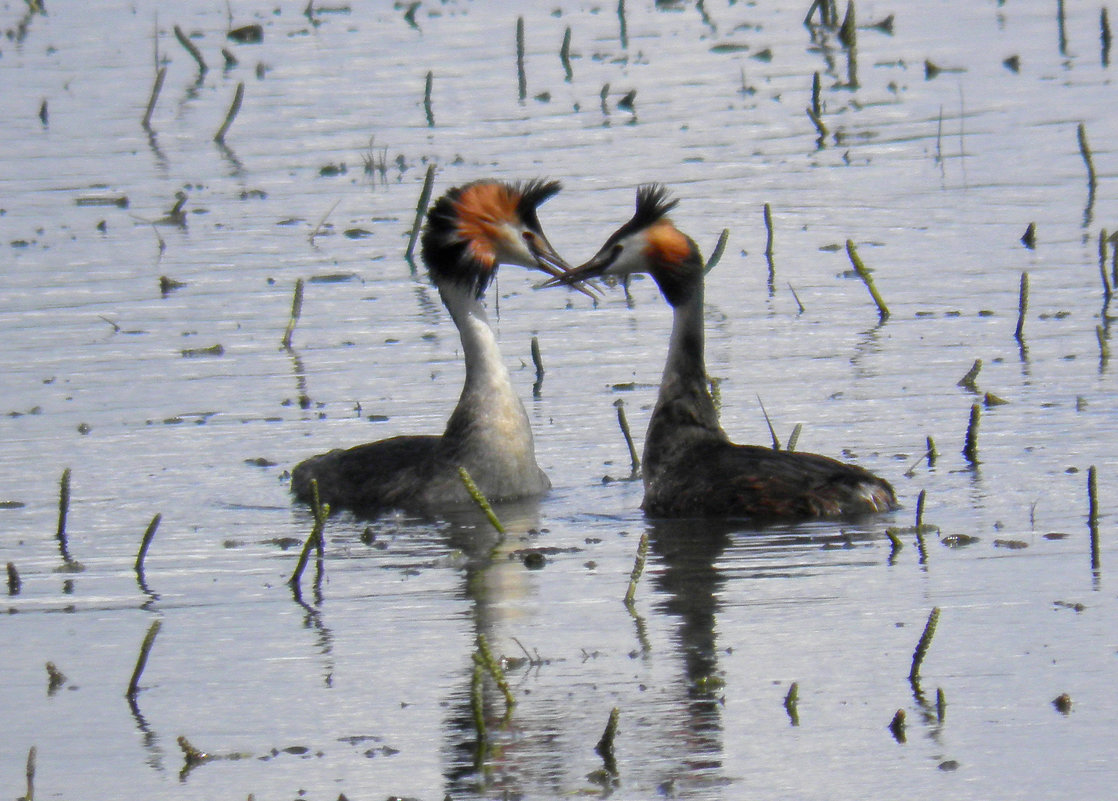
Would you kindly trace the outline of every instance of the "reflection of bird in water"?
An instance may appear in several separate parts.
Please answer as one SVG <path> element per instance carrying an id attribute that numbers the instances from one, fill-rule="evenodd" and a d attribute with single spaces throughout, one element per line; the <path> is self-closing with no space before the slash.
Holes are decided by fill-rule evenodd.
<path id="1" fill-rule="evenodd" d="M 780 519 L 844 516 L 895 509 L 896 502 L 892 486 L 863 469 L 822 456 L 732 443 L 722 429 L 708 388 L 704 355 L 703 310 L 704 264 L 696 245 L 664 216 L 677 204 L 659 184 L 639 188 L 634 217 L 612 234 L 591 261 L 549 283 L 565 283 L 599 276 L 644 273 L 652 275 L 675 315 L 658 399 L 648 427 L 644 449 L 644 512 L 655 517 L 717 516 Z"/>
<path id="2" fill-rule="evenodd" d="M 483 297 L 500 264 L 520 265 L 558 276 L 569 268 L 547 241 L 537 216 L 537 207 L 560 190 L 559 182 L 533 181 L 521 184 L 481 181 L 452 189 L 430 208 L 422 238 L 422 258 L 460 334 L 465 360 L 465 382 L 458 402 L 441 436 L 402 436 L 321 454 L 299 464 L 292 473 L 292 491 L 301 501 L 311 500 L 311 480 L 316 478 L 321 501 L 340 507 L 370 511 L 391 508 L 427 509 L 471 503 L 458 471 L 465 466 L 486 498 L 496 501 L 541 495 L 551 484 L 536 462 L 531 429 L 524 407 L 515 392 L 484 309 Z"/>

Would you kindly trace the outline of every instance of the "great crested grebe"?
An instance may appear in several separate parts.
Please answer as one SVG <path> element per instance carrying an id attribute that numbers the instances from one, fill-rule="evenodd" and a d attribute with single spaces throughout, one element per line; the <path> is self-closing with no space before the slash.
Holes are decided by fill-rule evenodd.
<path id="1" fill-rule="evenodd" d="M 573 271 L 546 282 L 551 285 L 610 275 L 650 274 L 673 309 L 673 327 L 658 398 L 647 431 L 643 454 L 644 512 L 651 517 L 741 517 L 762 520 L 848 516 L 896 509 L 895 494 L 890 484 L 861 468 L 819 455 L 732 443 L 722 429 L 709 391 L 705 367 L 703 319 L 704 263 L 696 245 L 665 216 L 676 204 L 663 186 L 654 184 L 638 188 L 635 216 L 613 233 L 594 257 Z"/>
<path id="2" fill-rule="evenodd" d="M 484 307 L 483 297 L 500 264 L 518 265 L 560 276 L 570 269 L 548 242 L 537 217 L 537 207 L 560 190 L 559 182 L 536 180 L 524 183 L 480 181 L 451 189 L 430 208 L 422 236 L 421 256 L 460 334 L 465 362 L 465 379 L 460 398 L 441 436 L 400 436 L 313 456 L 293 468 L 291 490 L 298 499 L 308 502 L 312 498 L 311 480 L 317 480 L 320 499 L 333 507 L 370 511 L 398 508 L 422 511 L 471 503 L 458 469 L 465 466 L 486 498 L 497 501 L 543 495 L 551 483 L 536 462 L 532 432 L 526 412 L 513 387 Z M 577 280 L 574 287 L 587 291 Z"/>

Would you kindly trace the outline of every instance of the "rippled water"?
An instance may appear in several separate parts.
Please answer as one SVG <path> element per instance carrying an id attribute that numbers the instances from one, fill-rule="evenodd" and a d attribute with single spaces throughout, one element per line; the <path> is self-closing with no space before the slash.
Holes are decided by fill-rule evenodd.
<path id="1" fill-rule="evenodd" d="M 808 3 L 629 3 L 603 5 L 557 3 L 521 12 L 480 4 L 262 6 L 192 3 L 8 4 L 0 8 L 0 76 L 7 114 L 0 132 L 0 438 L 0 555 L 22 579 L 0 626 L 1 787 L 22 795 L 32 746 L 37 798 L 539 798 L 608 792 L 619 798 L 1051 798 L 1107 796 L 1117 777 L 1107 744 L 1115 734 L 1113 592 L 1114 374 L 1099 345 L 1110 340 L 1099 271 L 1099 231 L 1117 228 L 1113 68 L 1102 63 L 1099 9 L 1070 3 L 1062 27 L 1051 2 L 860 4 L 854 76 L 837 34 L 803 26 Z M 479 514 L 448 520 L 331 518 L 320 586 L 308 571 L 300 604 L 285 585 L 313 521 L 288 499 L 286 470 L 311 453 L 397 433 L 437 433 L 459 394 L 458 338 L 434 291 L 402 259 L 427 165 L 434 164 L 437 192 L 476 178 L 561 177 L 567 189 L 540 212 L 552 243 L 577 263 L 630 213 L 637 184 L 663 180 L 682 201 L 673 218 L 709 253 L 725 227 L 729 247 L 708 280 L 708 370 L 718 382 L 724 425 L 737 441 L 769 442 L 760 399 L 782 441 L 802 422 L 799 448 L 850 458 L 894 482 L 906 509 L 868 521 L 743 530 L 711 523 L 657 524 L 643 519 L 630 473 L 612 402 L 621 398 L 639 442 L 661 370 L 670 315 L 650 280 L 610 291 L 597 309 L 581 296 L 531 290 L 536 278 L 506 267 L 489 299 L 500 338 L 536 430 L 538 457 L 556 487 L 541 501 L 498 510 L 511 533 L 499 542 Z M 479 769 L 469 695 L 478 633 L 509 663 L 514 710 L 486 683 L 490 744 Z M 58 479 L 71 468 L 68 549 L 85 570 L 59 573 Z M 855 242 L 892 314 L 884 322 L 850 270 L 844 242 Z M 1102 567 L 1092 571 L 1088 537 L 1087 467 L 1098 468 Z M 885 529 L 911 525 L 921 489 L 934 531 L 894 552 Z M 1009 403 L 982 407 L 976 467 L 960 454 L 971 407 L 989 392 Z M 653 544 L 632 612 L 622 602 L 641 533 Z M 933 607 L 940 619 L 915 687 L 908 679 L 914 649 Z M 161 623 L 133 705 L 124 696 L 146 631 Z M 308 281 L 292 352 L 279 348 L 298 277 Z M 612 775 L 594 749 L 614 707 L 620 712 Z M 141 536 L 156 512 L 162 515 L 140 586 L 132 569 Z M 223 147 L 212 142 L 240 81 L 246 93 Z M 1031 277 L 1023 349 L 1015 339 L 1020 273 Z M 140 126 L 158 64 L 168 69 L 148 133 Z M 808 117 L 813 73 L 820 74 L 824 141 Z M 518 97 L 516 14 L 524 13 L 525 97 Z M 534 397 L 530 338 L 540 340 L 547 376 Z M 219 758 L 187 769 L 178 736 Z M 178 24 L 210 65 L 204 76 L 174 36 Z M 231 42 L 227 29 L 259 23 L 261 44 Z M 764 203 L 773 213 L 774 268 L 765 261 Z M 983 361 L 974 392 L 956 384 L 977 358 Z M 898 708 L 908 714 L 903 744 L 888 727 Z M 1092 156 L 1093 190 L 1076 132 L 1081 123 Z M 570 29 L 570 80 L 559 53 Z M 525 552 L 543 553 L 543 569 L 526 568 Z M 1063 692 L 1073 701 L 1065 716 L 1051 702 Z M 47 661 L 67 677 L 51 690 Z M 795 721 L 783 701 L 796 681 Z M 166 221 L 181 191 L 183 219 Z M 1019 240 L 1036 223 L 1035 250 Z M 184 285 L 161 294 L 161 275 Z"/>

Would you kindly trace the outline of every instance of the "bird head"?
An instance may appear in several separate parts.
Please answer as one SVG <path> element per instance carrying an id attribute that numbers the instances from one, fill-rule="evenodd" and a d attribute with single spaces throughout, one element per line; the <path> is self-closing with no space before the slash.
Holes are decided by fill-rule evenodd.
<path id="1" fill-rule="evenodd" d="M 540 270 L 557 279 L 566 275 L 572 269 L 557 253 L 546 238 L 537 215 L 538 206 L 559 192 L 561 185 L 556 181 L 531 180 L 522 184 L 484 180 L 453 188 L 431 206 L 422 238 L 422 256 L 436 284 L 453 283 L 464 285 L 477 297 L 481 297 L 501 264 L 517 265 Z M 567 282 L 581 291 L 587 291 L 579 280 Z"/>
<path id="2" fill-rule="evenodd" d="M 679 201 L 671 198 L 663 185 L 651 184 L 638 187 L 635 213 L 631 219 L 615 231 L 591 259 L 573 270 L 554 277 L 548 281 L 548 285 L 576 282 L 598 277 L 622 277 L 637 273 L 649 274 L 655 279 L 667 301 L 674 306 L 684 302 L 702 281 L 703 261 L 695 243 L 678 229 L 666 215 Z"/>

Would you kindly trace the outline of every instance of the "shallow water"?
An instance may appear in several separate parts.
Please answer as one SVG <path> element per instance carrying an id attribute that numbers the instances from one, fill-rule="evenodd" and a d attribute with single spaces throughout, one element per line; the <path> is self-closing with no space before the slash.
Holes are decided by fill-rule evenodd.
<path id="1" fill-rule="evenodd" d="M 514 12 L 472 3 L 421 4 L 410 26 L 403 7 L 360 3 L 304 15 L 300 5 L 234 6 L 232 24 L 260 23 L 262 44 L 233 44 L 221 4 L 49 4 L 45 16 L 12 2 L 1 8 L 0 75 L 9 115 L 0 130 L 0 373 L 0 556 L 23 580 L 0 626 L 1 787 L 23 795 L 28 751 L 34 746 L 38 798 L 540 798 L 611 791 L 615 797 L 766 798 L 1050 798 L 1106 796 L 1118 777 L 1108 748 L 1116 716 L 1112 513 L 1117 465 L 1114 369 L 1101 355 L 1096 325 L 1107 335 L 1098 261 L 1099 230 L 1117 228 L 1112 70 L 1101 62 L 1098 8 L 1067 4 L 1063 49 L 1052 2 L 1001 4 L 860 4 L 861 25 L 895 15 L 893 33 L 859 29 L 855 90 L 836 34 L 803 27 L 804 4 L 625 4 L 624 42 L 616 5 L 555 4 L 524 12 L 526 99 L 518 99 Z M 743 530 L 711 523 L 653 524 L 639 514 L 640 484 L 624 481 L 631 467 L 612 403 L 621 398 L 639 442 L 660 374 L 670 315 L 650 280 L 608 291 L 599 307 L 507 267 L 490 297 L 493 320 L 536 431 L 538 457 L 556 487 L 541 501 L 498 510 L 512 534 L 500 543 L 474 513 L 447 520 L 331 518 L 320 587 L 308 570 L 300 605 L 286 586 L 312 518 L 288 499 L 286 470 L 313 452 L 399 433 L 437 433 L 457 398 L 462 373 L 456 333 L 435 292 L 402 259 L 427 164 L 436 165 L 436 192 L 478 177 L 561 177 L 567 189 L 540 212 L 551 242 L 578 263 L 631 211 L 635 185 L 663 180 L 682 201 L 673 218 L 709 253 L 724 227 L 730 244 L 707 283 L 708 370 L 718 382 L 724 425 L 737 441 L 769 442 L 760 399 L 782 440 L 803 422 L 798 448 L 847 457 L 894 482 L 906 509 L 866 521 Z M 492 745 L 478 771 L 469 692 L 478 633 L 511 663 L 512 715 L 494 686 L 484 688 Z M 83 572 L 58 573 L 58 477 L 72 469 L 67 543 Z M 910 525 L 921 489 L 934 532 L 893 554 L 886 528 Z M 1102 567 L 1091 569 L 1086 472 L 1098 469 Z M 853 239 L 892 312 L 883 323 L 842 247 Z M 976 467 L 960 454 L 971 405 L 990 392 L 1009 403 L 982 408 Z M 632 613 L 622 603 L 641 533 L 654 542 Z M 595 747 L 613 707 L 619 709 L 615 776 L 606 775 Z M 934 606 L 941 615 L 916 688 L 907 679 L 916 643 Z M 296 278 L 308 280 L 293 352 L 280 349 Z M 124 697 L 143 638 L 161 620 L 134 707 Z M 828 136 L 821 145 L 805 110 L 818 71 Z M 155 50 L 168 75 L 147 133 L 140 125 L 154 76 Z M 141 587 L 132 568 L 143 531 L 161 513 Z M 221 148 L 211 141 L 241 80 L 245 101 Z M 1031 287 L 1023 350 L 1014 338 L 1021 272 Z M 172 28 L 191 34 L 211 67 L 202 78 Z M 178 736 L 219 758 L 186 771 Z M 538 335 L 547 374 L 537 397 L 528 343 Z M 773 209 L 774 273 L 766 263 L 763 203 Z M 1082 122 L 1093 157 L 1093 193 L 1076 134 Z M 158 223 L 185 192 L 185 225 Z M 908 713 L 903 745 L 887 727 L 898 708 Z M 981 358 L 977 394 L 956 383 Z M 572 80 L 558 54 L 570 27 Z M 543 551 L 543 570 L 524 567 L 526 549 Z M 430 126 L 423 100 L 426 73 L 433 73 Z M 798 726 L 783 704 L 796 681 Z M 1029 222 L 1038 230 L 1035 251 L 1019 242 Z M 48 692 L 47 661 L 67 677 Z M 1067 716 L 1050 703 L 1063 692 L 1073 700 Z M 922 456 L 930 436 L 940 453 L 932 466 Z M 160 275 L 185 284 L 163 296 Z M 126 196 L 127 208 L 87 202 Z M 634 89 L 634 112 L 617 106 Z"/>

